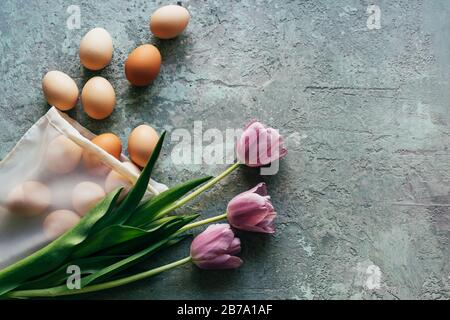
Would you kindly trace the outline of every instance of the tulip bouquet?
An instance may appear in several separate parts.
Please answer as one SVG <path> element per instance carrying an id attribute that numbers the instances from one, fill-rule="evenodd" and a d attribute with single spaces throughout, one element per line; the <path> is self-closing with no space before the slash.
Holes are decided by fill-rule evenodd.
<path id="1" fill-rule="evenodd" d="M 163 132 L 151 157 L 136 183 L 122 201 L 118 201 L 121 189 L 111 192 L 84 217 L 77 226 L 35 253 L 0 271 L 0 297 L 16 298 L 65 296 L 103 290 L 119 286 L 152 276 L 187 263 L 193 263 L 201 269 L 230 269 L 239 267 L 243 262 L 237 255 L 241 248 L 240 240 L 234 236 L 232 228 L 253 232 L 274 233 L 274 221 L 276 214 L 264 183 L 259 184 L 253 188 L 236 196 L 230 201 L 224 214 L 194 222 L 200 215 L 168 215 L 213 186 L 240 166 L 261 167 L 278 160 L 286 155 L 283 139 L 276 130 L 267 127 L 256 120 L 247 125 L 236 146 L 237 161 L 217 177 L 207 177 L 191 180 L 171 188 L 148 200 L 142 201 L 154 166 L 161 150 L 165 134 Z M 189 255 L 177 261 L 139 273 L 132 273 L 131 267 L 160 251 L 181 241 L 189 236 L 185 231 L 222 220 L 228 220 L 229 224 L 223 223 L 210 225 L 192 241 Z M 80 287 L 69 287 L 67 270 L 72 266 L 78 267 L 81 274 Z"/>

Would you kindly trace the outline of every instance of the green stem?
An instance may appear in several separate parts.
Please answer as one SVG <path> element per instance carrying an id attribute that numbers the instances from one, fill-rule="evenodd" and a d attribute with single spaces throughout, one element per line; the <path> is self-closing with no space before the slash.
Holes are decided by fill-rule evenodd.
<path id="1" fill-rule="evenodd" d="M 190 256 L 174 262 L 173 262 L 163 266 L 159 267 L 137 274 L 127 277 L 103 283 L 86 287 L 81 289 L 76 289 L 70 290 L 60 291 L 60 287 L 44 289 L 29 290 L 15 291 L 8 293 L 7 297 L 13 298 L 38 297 L 51 297 L 72 295 L 93 292 L 112 288 L 120 286 L 146 278 L 156 275 L 163 272 L 174 268 L 192 261 Z"/>
<path id="2" fill-rule="evenodd" d="M 177 233 L 181 233 L 190 229 L 203 225 L 218 221 L 222 220 L 227 218 L 227 213 L 225 213 L 223 214 L 202 220 L 188 224 L 181 228 L 179 230 Z"/>
<path id="3" fill-rule="evenodd" d="M 205 184 L 186 196 L 160 212 L 155 219 L 165 215 L 178 208 L 182 206 L 199 195 L 213 186 L 230 174 L 239 167 L 241 163 L 237 161 L 223 172 L 219 175 L 210 180 Z"/>

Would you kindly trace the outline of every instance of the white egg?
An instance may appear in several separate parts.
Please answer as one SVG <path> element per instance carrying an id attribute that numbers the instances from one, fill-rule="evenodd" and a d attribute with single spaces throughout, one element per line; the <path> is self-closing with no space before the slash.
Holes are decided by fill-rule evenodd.
<path id="1" fill-rule="evenodd" d="M 132 184 L 129 179 L 123 176 L 116 171 L 111 171 L 108 175 L 105 181 L 105 191 L 108 193 L 120 187 L 124 188 L 120 195 L 119 200 L 122 200 L 132 187 Z M 122 164 L 132 172 L 138 176 L 141 172 L 137 166 L 130 162 L 125 162 Z"/>
<path id="2" fill-rule="evenodd" d="M 87 181 L 77 184 L 73 190 L 72 195 L 72 203 L 73 207 L 78 214 L 82 216 L 86 215 L 87 213 L 105 197 L 105 193 L 102 187 L 95 183 Z"/>
<path id="3" fill-rule="evenodd" d="M 112 58 L 113 52 L 113 46 L 112 39 L 110 35 L 105 29 L 101 28 L 94 28 L 87 33 L 82 39 L 80 43 L 80 52 L 79 50 L 80 60 L 81 64 L 88 69 L 93 70 L 98 70 L 102 69 L 107 66 L 110 62 Z"/>
<path id="4" fill-rule="evenodd" d="M 51 202 L 51 193 L 48 187 L 41 183 L 36 181 L 26 181 L 11 190 L 7 197 L 6 203 L 9 210 L 13 213 L 25 216 L 34 216 L 43 213 L 49 206 Z"/>
<path id="5" fill-rule="evenodd" d="M 69 210 L 56 210 L 48 215 L 45 219 L 43 223 L 43 229 L 44 233 L 49 240 L 52 240 L 57 238 L 63 234 L 67 231 L 71 229 L 80 221 L 80 217 L 74 212 Z"/>
<path id="6" fill-rule="evenodd" d="M 67 137 L 60 135 L 51 141 L 48 146 L 46 153 L 45 164 L 48 170 L 54 173 L 61 174 L 65 174 L 70 172 L 74 170 L 78 165 L 81 159 L 83 153 L 83 149 Z"/>

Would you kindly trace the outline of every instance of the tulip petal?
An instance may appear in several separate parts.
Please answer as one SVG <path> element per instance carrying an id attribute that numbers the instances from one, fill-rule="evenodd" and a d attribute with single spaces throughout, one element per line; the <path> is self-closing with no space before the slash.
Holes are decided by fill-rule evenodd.
<path id="1" fill-rule="evenodd" d="M 210 226 L 193 240 L 191 247 L 191 256 L 194 263 L 199 267 L 205 269 L 226 269 L 239 267 L 242 263 L 242 260 L 232 255 L 238 253 L 240 250 L 240 240 L 234 237 L 234 233 L 233 232 L 228 224 L 216 224 Z"/>
<path id="2" fill-rule="evenodd" d="M 253 188 L 245 192 L 246 193 L 254 193 L 258 194 L 262 196 L 267 196 L 267 187 L 265 183 L 263 182 L 261 183 L 260 183 Z"/>
<path id="3" fill-rule="evenodd" d="M 239 253 L 241 250 L 241 243 L 239 238 L 234 238 L 228 249 L 228 253 L 233 255 Z"/>
<path id="4" fill-rule="evenodd" d="M 273 208 L 267 196 L 265 197 L 259 195 L 254 193 L 244 193 L 232 199 L 229 204 L 227 209 L 229 221 L 233 226 L 253 225 L 257 224 L 265 218 L 267 214 L 273 213 Z"/>
<path id="5" fill-rule="evenodd" d="M 255 120 L 251 120 L 245 127 L 241 137 L 237 140 L 236 149 L 238 160 L 250 167 L 258 167 L 269 164 L 272 162 L 282 158 L 287 154 L 287 150 L 284 146 L 284 140 L 277 130 L 267 127 L 263 124 Z"/>
<path id="6" fill-rule="evenodd" d="M 275 229 L 273 222 L 276 216 L 276 213 L 270 201 L 270 196 L 267 195 L 267 189 L 265 183 L 260 183 L 255 187 L 236 196 L 228 203 L 227 211 L 228 221 L 234 228 L 247 231 L 266 233 L 274 233 Z"/>
<path id="7" fill-rule="evenodd" d="M 194 258 L 199 260 L 208 259 L 212 256 L 226 252 L 233 240 L 234 235 L 228 224 L 215 224 L 209 226 L 206 230 L 197 236 L 193 241 L 191 245 L 191 251 L 198 253 Z"/>
<path id="8" fill-rule="evenodd" d="M 226 254 L 217 257 L 213 259 L 201 261 L 196 264 L 199 268 L 204 269 L 232 269 L 237 268 L 241 266 L 243 262 L 240 258 Z"/>

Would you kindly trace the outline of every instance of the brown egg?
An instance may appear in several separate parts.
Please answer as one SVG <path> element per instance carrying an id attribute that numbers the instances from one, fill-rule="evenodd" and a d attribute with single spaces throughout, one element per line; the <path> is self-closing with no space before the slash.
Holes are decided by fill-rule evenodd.
<path id="1" fill-rule="evenodd" d="M 125 73 L 127 78 L 130 83 L 136 86 L 144 86 L 148 85 L 154 81 L 158 74 L 160 70 L 161 62 L 161 56 L 159 50 L 155 46 L 148 44 L 137 47 L 131 52 L 125 62 Z"/>
<path id="2" fill-rule="evenodd" d="M 183 32 L 189 22 L 190 16 L 188 11 L 184 7 L 177 5 L 168 5 L 162 7 L 155 11 L 151 17 L 150 22 L 150 29 L 153 34 L 157 37 L 161 39 L 170 39 L 174 38 Z"/>
<path id="3" fill-rule="evenodd" d="M 25 216 L 35 216 L 41 214 L 49 207 L 51 200 L 51 193 L 47 186 L 37 181 L 27 181 L 17 186 L 11 190 L 7 197 L 6 203 L 9 210 L 14 213 Z"/>
<path id="4" fill-rule="evenodd" d="M 48 215 L 45 219 L 43 223 L 43 229 L 44 233 L 49 240 L 52 240 L 57 238 L 63 234 L 67 231 L 71 229 L 80 221 L 80 217 L 74 212 L 69 210 L 56 210 Z"/>
<path id="5" fill-rule="evenodd" d="M 132 183 L 128 178 L 123 176 L 116 171 L 112 170 L 108 175 L 105 181 L 105 191 L 108 193 L 120 187 L 124 187 L 119 197 L 119 200 L 122 200 L 132 187 Z M 124 162 L 123 165 L 132 172 L 138 176 L 139 176 L 141 172 L 137 166 L 130 162 Z"/>
<path id="6" fill-rule="evenodd" d="M 102 77 L 97 76 L 90 79 L 85 85 L 82 91 L 81 98 L 82 104 L 85 111 L 91 118 L 99 120 L 108 117 L 113 111 L 116 101 L 115 91 L 109 81 Z"/>
<path id="7" fill-rule="evenodd" d="M 105 193 L 102 187 L 95 183 L 87 181 L 77 184 L 73 190 L 72 195 L 72 203 L 73 207 L 79 215 L 83 216 L 87 214 L 92 208 L 104 198 Z"/>
<path id="8" fill-rule="evenodd" d="M 110 35 L 105 29 L 101 28 L 94 28 L 87 33 L 82 39 L 80 43 L 80 48 L 79 52 L 80 60 L 81 64 L 88 69 L 93 70 L 98 70 L 102 69 L 107 66 L 110 62 L 112 58 L 113 52 L 113 46 L 112 39 Z"/>
<path id="9" fill-rule="evenodd" d="M 133 130 L 130 134 L 128 140 L 128 152 L 130 156 L 132 161 L 141 167 L 144 167 L 147 163 L 158 141 L 159 137 L 156 131 L 151 127 L 147 125 L 140 125 Z"/>
<path id="10" fill-rule="evenodd" d="M 54 173 L 61 174 L 65 174 L 70 172 L 74 170 L 78 165 L 82 157 L 83 149 L 67 137 L 60 135 L 54 139 L 50 142 L 46 151 L 45 162 L 46 168 L 50 171 Z"/>
<path id="11" fill-rule="evenodd" d="M 44 77 L 42 81 L 42 86 L 45 98 L 49 104 L 63 111 L 66 111 L 71 109 L 76 105 L 78 97 L 79 91 L 77 86 L 73 79 L 66 74 L 62 72 L 58 71 L 49 71 Z"/>
<path id="12" fill-rule="evenodd" d="M 119 159 L 122 151 L 122 145 L 119 137 L 112 133 L 106 133 L 97 136 L 90 141 L 117 159 Z M 94 175 L 100 176 L 104 175 L 110 171 L 110 168 L 103 164 L 99 157 L 94 154 L 89 152 L 88 150 L 84 150 L 83 155 L 83 163 L 88 172 Z"/>

